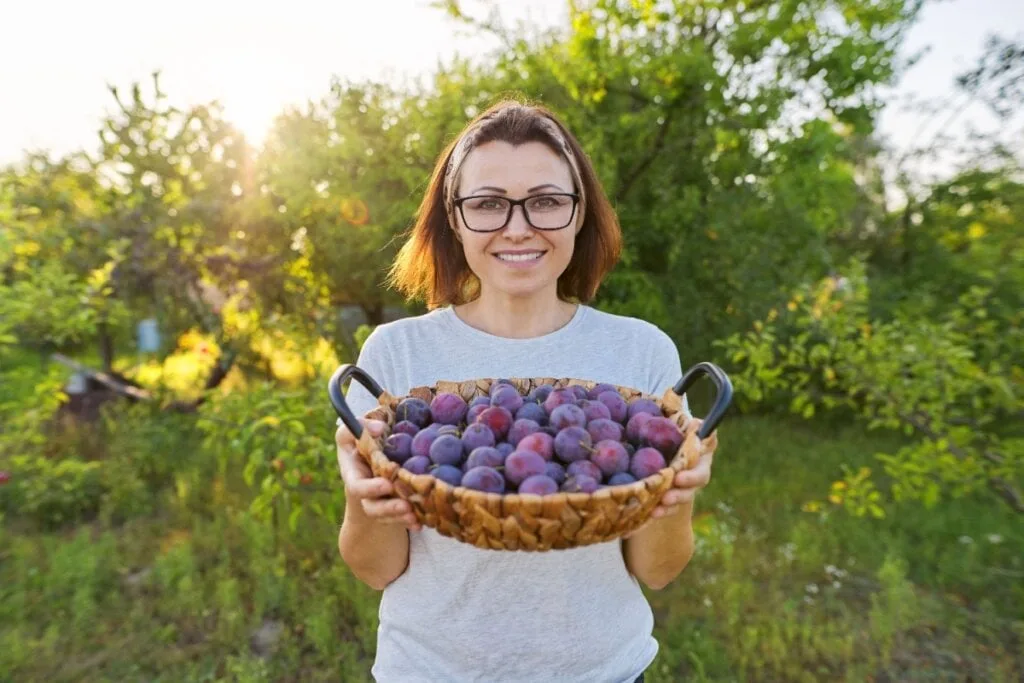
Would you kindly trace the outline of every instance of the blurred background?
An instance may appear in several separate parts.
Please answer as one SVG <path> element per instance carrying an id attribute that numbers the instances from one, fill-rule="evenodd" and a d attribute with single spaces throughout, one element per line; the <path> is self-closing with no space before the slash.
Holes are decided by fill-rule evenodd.
<path id="1" fill-rule="evenodd" d="M 366 681 L 374 650 L 378 595 L 352 578 L 336 554 L 343 502 L 324 381 L 340 362 L 352 362 L 373 325 L 425 311 L 381 286 L 441 149 L 468 119 L 503 94 L 537 99 L 562 115 L 590 154 L 621 217 L 627 249 L 593 305 L 651 321 L 674 337 L 685 366 L 709 359 L 725 368 L 736 385 L 736 406 L 723 424 L 713 483 L 696 501 L 698 554 L 672 587 L 652 594 L 661 651 L 649 675 L 653 681 L 1019 681 L 1024 675 L 1024 227 L 1024 5 L 1016 0 L 693 0 L 234 2 L 133 3 L 105 1 L 5 5 L 0 60 L 0 665 L 4 681 Z M 695 390 L 694 412 L 708 408 L 707 393 Z"/>

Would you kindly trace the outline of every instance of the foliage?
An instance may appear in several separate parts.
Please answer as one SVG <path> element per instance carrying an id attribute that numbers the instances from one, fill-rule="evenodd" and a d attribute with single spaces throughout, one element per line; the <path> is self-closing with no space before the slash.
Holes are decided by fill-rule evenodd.
<path id="1" fill-rule="evenodd" d="M 820 409 L 849 409 L 863 419 L 867 427 L 896 429 L 919 439 L 895 453 L 878 456 L 892 480 L 892 494 L 898 499 L 915 498 L 932 507 L 945 496 L 963 496 L 989 486 L 1018 511 L 1024 511 L 1019 485 L 1024 475 L 1024 437 L 1011 421 L 1024 410 L 1024 375 L 1017 366 L 1014 378 L 1006 376 L 1002 358 L 979 360 L 974 350 L 976 328 L 972 321 L 986 319 L 987 290 L 975 289 L 960 299 L 945 317 L 935 320 L 898 316 L 886 321 L 869 317 L 869 290 L 863 268 L 852 262 L 842 278 L 828 278 L 797 292 L 780 313 L 774 308 L 765 322 L 758 321 L 745 335 L 734 335 L 718 344 L 736 367 L 733 380 L 742 400 L 788 406 L 789 410 L 810 419 Z M 870 495 L 869 504 L 857 508 L 881 515 L 876 492 L 858 491 L 860 479 L 845 481 L 851 491 L 833 496 L 850 501 L 852 496 Z"/>

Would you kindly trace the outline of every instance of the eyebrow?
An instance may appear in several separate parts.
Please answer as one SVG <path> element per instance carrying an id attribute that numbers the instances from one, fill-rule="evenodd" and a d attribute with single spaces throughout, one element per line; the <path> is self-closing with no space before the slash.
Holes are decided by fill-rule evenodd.
<path id="1" fill-rule="evenodd" d="M 485 190 L 491 191 L 502 194 L 508 194 L 505 189 L 493 186 L 482 186 L 474 189 L 471 193 L 472 194 Z M 542 189 L 551 188 L 564 191 L 560 186 L 550 183 L 540 185 L 528 188 L 527 192 L 535 192 Z"/>

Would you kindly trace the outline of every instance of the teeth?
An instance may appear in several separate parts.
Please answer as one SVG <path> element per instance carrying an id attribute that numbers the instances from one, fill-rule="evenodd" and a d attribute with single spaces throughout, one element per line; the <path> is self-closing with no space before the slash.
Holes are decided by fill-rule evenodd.
<path id="1" fill-rule="evenodd" d="M 543 253 L 537 252 L 536 253 L 526 254 L 499 254 L 498 258 L 504 261 L 527 261 L 534 260 L 540 257 Z"/>

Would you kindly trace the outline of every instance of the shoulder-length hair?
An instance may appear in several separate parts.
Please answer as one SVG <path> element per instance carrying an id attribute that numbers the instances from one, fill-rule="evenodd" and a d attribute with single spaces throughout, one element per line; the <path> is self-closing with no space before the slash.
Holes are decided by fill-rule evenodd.
<path id="1" fill-rule="evenodd" d="M 618 262 L 622 246 L 621 229 L 616 215 L 587 156 L 576 139 L 553 113 L 543 106 L 525 104 L 510 100 L 501 100 L 476 117 L 447 146 L 437 161 L 414 222 L 390 269 L 388 283 L 411 299 L 422 298 L 430 309 L 465 303 L 479 296 L 479 281 L 468 265 L 454 227 L 453 197 L 459 184 L 462 163 L 473 148 L 491 141 L 503 141 L 513 145 L 539 141 L 565 157 L 571 168 L 577 192 L 581 195 L 579 209 L 584 221 L 575 239 L 574 252 L 569 265 L 558 279 L 558 298 L 586 303 L 592 300 L 604 278 Z"/>

